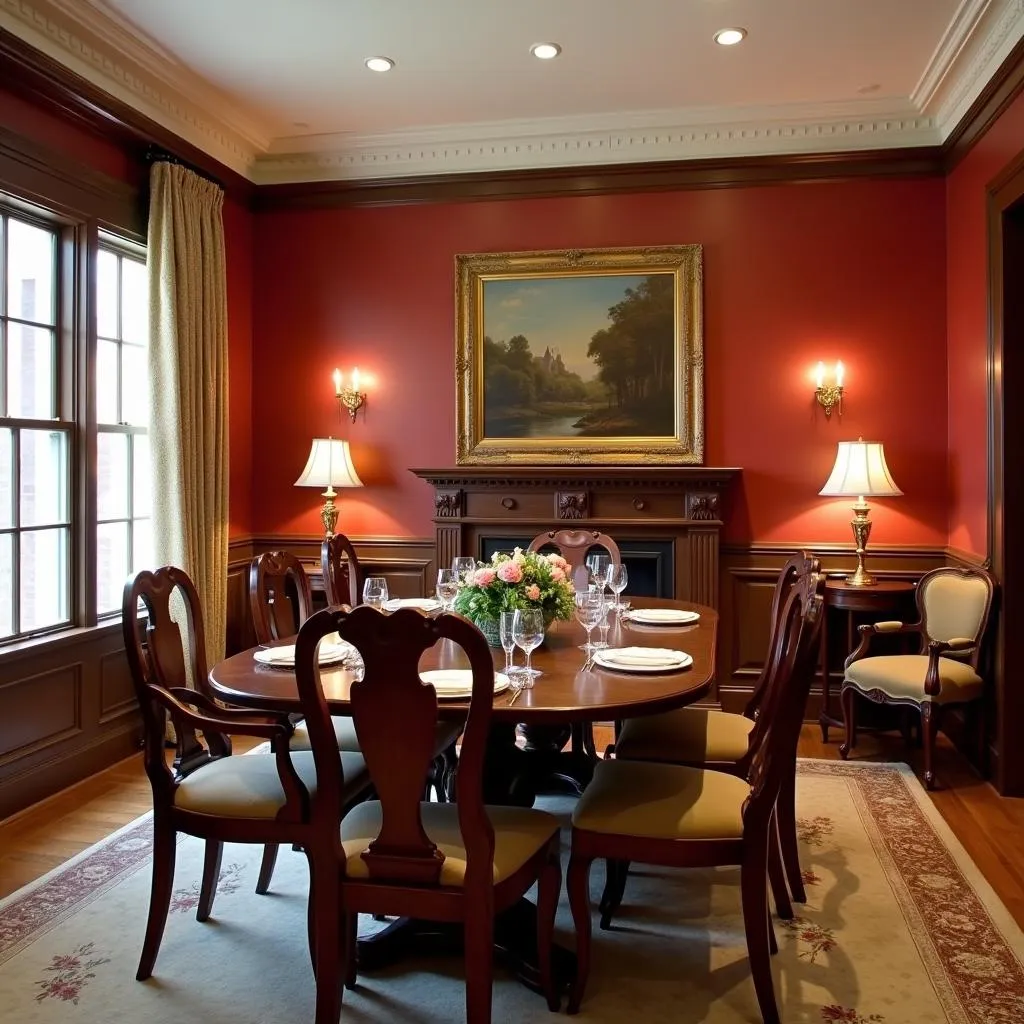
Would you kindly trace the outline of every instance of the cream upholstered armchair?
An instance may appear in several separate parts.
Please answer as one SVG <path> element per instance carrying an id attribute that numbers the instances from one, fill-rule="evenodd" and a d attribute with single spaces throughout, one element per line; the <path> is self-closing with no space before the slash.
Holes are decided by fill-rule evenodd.
<path id="1" fill-rule="evenodd" d="M 844 760 L 856 743 L 856 697 L 863 697 L 877 703 L 907 706 L 920 710 L 925 763 L 925 781 L 928 788 L 934 788 L 934 745 L 942 714 L 949 706 L 975 704 L 983 697 L 984 683 L 980 671 L 980 659 L 995 589 L 991 575 L 981 568 L 944 568 L 932 570 L 921 577 L 916 596 L 920 621 L 911 625 L 893 621 L 860 626 L 861 642 L 846 661 L 841 695 L 846 734 L 839 750 Z M 917 654 L 866 656 L 875 635 L 920 634 L 920 646 Z M 974 714 L 980 747 L 983 747 L 983 715 Z"/>

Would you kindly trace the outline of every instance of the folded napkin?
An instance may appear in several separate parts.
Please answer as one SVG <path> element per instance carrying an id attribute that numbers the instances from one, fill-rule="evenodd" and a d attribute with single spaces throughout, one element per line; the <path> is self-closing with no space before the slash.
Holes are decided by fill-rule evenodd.
<path id="1" fill-rule="evenodd" d="M 666 649 L 639 647 L 629 647 L 617 649 L 606 649 L 599 652 L 598 660 L 617 665 L 628 665 L 642 667 L 669 667 L 678 666 L 686 662 L 687 656 L 684 652 Z"/>
<path id="2" fill-rule="evenodd" d="M 424 598 L 413 598 L 399 599 L 395 598 L 384 603 L 384 608 L 389 611 L 394 611 L 404 607 L 416 608 L 426 612 L 430 612 L 440 609 L 441 605 L 436 599 Z"/>

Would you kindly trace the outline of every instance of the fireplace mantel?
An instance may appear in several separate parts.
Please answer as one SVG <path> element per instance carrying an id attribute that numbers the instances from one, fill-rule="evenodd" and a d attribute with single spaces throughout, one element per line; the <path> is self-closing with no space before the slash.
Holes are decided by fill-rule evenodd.
<path id="1" fill-rule="evenodd" d="M 718 606 L 718 546 L 725 513 L 724 490 L 742 472 L 739 468 L 693 467 L 602 466 L 575 467 L 475 466 L 410 470 L 434 487 L 435 552 L 438 566 L 449 565 L 456 555 L 481 556 L 485 538 L 514 534 L 529 538 L 546 529 L 587 528 L 604 531 L 619 541 L 626 538 L 669 541 L 672 547 L 673 593 L 676 598 Z"/>

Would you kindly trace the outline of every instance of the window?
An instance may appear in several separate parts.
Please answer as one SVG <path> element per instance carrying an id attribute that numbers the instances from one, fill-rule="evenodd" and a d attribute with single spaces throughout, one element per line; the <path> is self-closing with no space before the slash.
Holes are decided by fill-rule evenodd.
<path id="1" fill-rule="evenodd" d="M 96 366 L 97 458 L 96 597 L 99 616 L 120 611 L 124 582 L 129 574 L 149 564 L 151 544 L 151 494 L 149 448 L 146 426 L 148 418 L 147 354 L 148 332 L 147 276 L 144 259 L 116 246 L 104 237 L 98 253 L 97 294 L 98 337 Z"/>
<path id="2" fill-rule="evenodd" d="M 30 633 L 70 622 L 70 443 L 73 424 L 61 419 L 59 406 L 58 291 L 58 230 L 0 210 L 0 234 L 2 238 L 0 308 L 0 637 Z"/>
<path id="3" fill-rule="evenodd" d="M 118 614 L 125 578 L 149 561 L 151 492 L 149 464 L 147 357 L 148 329 L 147 284 L 144 249 L 20 202 L 0 195 L 0 642 L 67 627 L 94 625 L 100 617 Z M 96 295 L 84 295 L 83 264 L 95 260 Z M 95 334 L 85 311 L 95 310 Z"/>

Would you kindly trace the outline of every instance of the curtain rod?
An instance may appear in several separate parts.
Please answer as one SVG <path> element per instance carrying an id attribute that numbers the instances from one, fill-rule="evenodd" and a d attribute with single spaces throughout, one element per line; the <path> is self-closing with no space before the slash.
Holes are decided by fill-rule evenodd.
<path id="1" fill-rule="evenodd" d="M 165 162 L 184 167 L 206 180 L 225 190 L 225 184 L 215 176 L 193 164 L 155 145 L 150 145 L 145 154 L 145 162 L 150 165 L 157 162 Z"/>

